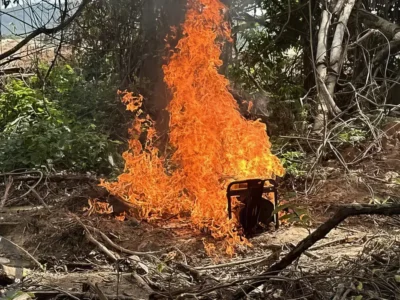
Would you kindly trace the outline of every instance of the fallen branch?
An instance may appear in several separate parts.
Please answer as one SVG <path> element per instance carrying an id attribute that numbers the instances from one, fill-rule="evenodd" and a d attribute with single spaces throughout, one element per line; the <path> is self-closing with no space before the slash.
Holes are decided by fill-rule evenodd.
<path id="1" fill-rule="evenodd" d="M 5 207 L 1 209 L 0 208 L 0 213 L 4 213 L 17 212 L 25 211 L 40 210 L 46 208 L 47 207 L 43 206 L 42 205 L 40 206 L 19 206 Z M 48 207 L 47 208 L 51 208 L 54 206 L 46 206 Z"/>
<path id="2" fill-rule="evenodd" d="M 168 295 L 164 295 L 164 297 L 159 299 L 164 299 L 169 296 L 174 298 L 172 299 L 179 299 L 198 298 L 199 296 L 207 294 L 214 291 L 227 288 L 249 280 L 257 280 L 259 281 L 265 279 L 282 282 L 294 282 L 300 279 L 296 279 L 280 276 L 252 276 L 250 277 L 244 277 L 228 282 L 203 288 L 203 289 L 189 292 L 187 289 L 173 292 Z"/>
<path id="3" fill-rule="evenodd" d="M 83 224 L 83 223 L 77 216 L 72 214 L 72 215 L 83 228 L 85 232 L 85 236 L 88 240 L 89 241 L 94 244 L 105 254 L 114 262 L 116 262 L 119 258 L 117 254 L 111 251 L 101 243 L 95 239 L 87 227 L 87 226 Z"/>
<path id="4" fill-rule="evenodd" d="M 127 249 L 114 243 L 108 236 L 98 229 L 93 227 L 84 225 L 82 221 L 75 215 L 72 214 L 72 215 L 84 229 L 86 233 L 86 238 L 87 236 L 88 240 L 97 245 L 101 251 L 111 258 L 114 261 L 118 261 L 117 254 L 111 251 L 98 241 L 94 238 L 90 231 L 91 230 L 92 230 L 100 235 L 104 241 L 105 242 L 110 246 L 117 250 L 118 250 L 122 253 L 130 254 L 131 255 L 144 256 L 148 256 L 152 254 L 159 253 L 162 251 L 146 252 L 138 252 Z"/>
<path id="5" fill-rule="evenodd" d="M 44 200 L 34 188 L 32 188 L 32 189 L 32 193 L 37 200 L 39 200 L 39 201 L 48 211 L 49 212 L 51 213 L 51 211 L 48 205 L 46 204 Z M 29 189 L 30 188 L 31 188 L 29 185 L 27 185 Z"/>
<path id="6" fill-rule="evenodd" d="M 265 256 L 263 256 L 236 261 L 228 263 L 221 264 L 215 265 L 206 266 L 202 267 L 195 267 L 194 269 L 198 271 L 203 270 L 209 270 L 213 269 L 224 268 L 238 265 L 255 262 L 259 262 L 264 261 L 267 257 L 268 259 L 269 255 Z"/>
<path id="7" fill-rule="evenodd" d="M 161 252 L 163 251 L 144 252 L 139 252 L 130 250 L 123 247 L 114 243 L 108 236 L 98 229 L 90 226 L 85 226 L 88 228 L 99 234 L 106 243 L 115 249 L 120 251 L 120 252 L 132 255 L 142 256 L 146 256 L 152 254 L 156 254 Z"/>
<path id="8" fill-rule="evenodd" d="M 360 238 L 360 236 L 349 236 L 351 237 L 346 237 L 327 242 L 319 245 L 317 245 L 309 249 L 311 251 L 317 250 L 322 248 L 328 246 L 338 243 L 346 242 L 354 240 L 356 238 Z"/>
<path id="9" fill-rule="evenodd" d="M 260 276 L 271 275 L 277 275 L 296 260 L 307 250 L 318 241 L 322 239 L 334 228 L 350 216 L 367 215 L 371 214 L 376 215 L 384 215 L 388 216 L 400 214 L 400 205 L 380 205 L 358 204 L 341 206 L 333 216 L 320 226 L 311 234 L 301 241 L 297 246 L 278 262 L 270 267 L 267 271 L 263 272 Z M 269 280 L 265 280 L 256 280 L 237 289 L 234 293 L 232 299 L 241 299 L 254 290 Z"/>
<path id="10" fill-rule="evenodd" d="M 41 174 L 40 175 L 37 180 L 37 181 L 33 186 L 29 186 L 29 190 L 22 195 L 20 196 L 9 200 L 9 202 L 14 202 L 18 200 L 22 199 L 27 196 L 30 192 L 37 187 L 43 178 L 43 173 L 39 171 L 37 172 Z M 12 179 L 15 180 L 15 178 Z"/>
<path id="11" fill-rule="evenodd" d="M 79 300 L 83 299 L 86 295 L 85 293 L 81 292 L 68 292 L 68 294 L 65 294 L 65 292 L 55 288 L 49 287 L 49 288 L 53 290 L 41 290 L 35 291 L 29 290 L 28 292 L 34 295 L 38 299 L 45 299 L 54 297 L 54 298 L 58 296 L 59 295 L 66 295 L 73 299 L 77 299 Z M 110 300 L 118 299 L 119 300 L 133 300 L 137 298 L 135 298 L 121 295 L 106 295 L 108 294 L 104 295 Z M 101 300 L 97 295 L 93 295 L 92 294 L 91 299 L 97 299 Z"/>
<path id="12" fill-rule="evenodd" d="M 150 294 L 152 294 L 154 292 L 150 286 L 146 283 L 142 277 L 135 272 L 134 273 L 133 271 L 132 276 L 137 282 L 139 286 L 145 290 Z"/>
<path id="13" fill-rule="evenodd" d="M 392 182 L 379 178 L 373 176 L 365 175 L 364 176 L 366 177 L 373 180 L 386 184 L 400 185 L 400 184 L 396 182 Z"/>
<path id="14" fill-rule="evenodd" d="M 177 263 L 177 269 L 183 271 L 183 272 L 192 276 L 195 281 L 200 282 L 202 281 L 202 273 L 197 270 L 194 268 L 188 265 L 183 264 L 181 263 Z"/>
<path id="15" fill-rule="evenodd" d="M 45 271 L 44 268 L 40 262 L 35 258 L 26 250 L 20 246 L 16 244 L 10 240 L 7 239 L 1 236 L 0 239 L 0 243 L 3 240 L 7 241 L 9 243 L 20 250 L 30 258 L 42 271 Z"/>
<path id="16" fill-rule="evenodd" d="M 88 240 L 89 241 L 94 244 L 105 254 L 114 262 L 118 260 L 118 259 L 115 253 L 112 252 L 101 243 L 94 238 L 86 228 L 85 230 L 85 236 Z"/>
<path id="17" fill-rule="evenodd" d="M 317 255 L 313 254 L 308 251 L 304 251 L 304 255 L 314 260 L 320 259 L 321 258 Z M 293 249 L 297 246 L 293 243 L 289 243 L 288 246 L 291 251 Z"/>
<path id="18" fill-rule="evenodd" d="M 99 300 L 108 300 L 107 296 L 105 296 L 105 295 L 101 289 L 99 288 L 98 283 L 93 284 L 89 282 L 85 284 L 89 287 L 89 288 L 91 292 L 95 293 L 97 296 Z"/>
<path id="19" fill-rule="evenodd" d="M 42 287 L 48 288 L 54 290 L 54 294 L 55 293 L 58 295 L 63 294 L 61 295 L 65 295 L 75 300 L 80 300 L 80 298 L 75 295 L 74 295 L 71 293 L 56 287 L 46 286 L 48 285 L 42 285 Z M 35 292 L 28 291 L 36 296 L 37 296 Z"/>
<path id="20" fill-rule="evenodd" d="M 7 182 L 6 183 L 5 192 L 1 200 L 0 207 L 1 210 L 4 206 L 6 201 L 7 201 L 9 193 L 9 191 L 12 185 L 13 181 L 13 180 L 12 176 L 9 176 L 9 178 Z"/>

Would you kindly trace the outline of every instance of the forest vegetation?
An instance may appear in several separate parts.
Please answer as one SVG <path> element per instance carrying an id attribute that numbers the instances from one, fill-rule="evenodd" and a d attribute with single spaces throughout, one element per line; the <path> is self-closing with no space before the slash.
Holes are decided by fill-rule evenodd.
<path id="1" fill-rule="evenodd" d="M 238 299 L 256 290 L 263 299 L 397 299 L 400 293 L 398 228 L 400 172 L 400 2 L 395 0 L 45 0 L 2 0 L 0 14 L 0 176 L 0 214 L 7 214 L 6 225 L 25 218 L 30 221 L 23 225 L 44 240 L 38 245 L 28 238 L 17 238 L 29 252 L 44 253 L 38 260 L 28 253 L 36 268 L 45 271 L 44 265 L 57 272 L 57 264 L 66 266 L 75 259 L 90 256 L 85 249 L 100 249 L 103 263 L 119 274 L 130 269 L 137 291 L 120 299 L 152 298 Z M 235 178 L 265 176 L 277 179 L 283 205 L 273 208 L 285 227 L 261 240 L 249 241 L 236 232 L 236 224 L 220 211 L 227 201 L 216 204 L 206 198 L 225 197 L 225 189 L 214 192 L 234 177 L 215 174 L 213 170 L 237 170 Z M 28 298 L 47 299 L 59 298 L 86 299 L 85 291 L 69 293 L 61 284 L 59 291 L 52 289 L 43 294 L 39 289 L 8 289 L 8 300 L 23 294 Z M 357 240 L 357 254 L 346 261 L 346 250 L 332 258 L 347 266 L 342 271 L 322 264 L 331 247 Z M 174 228 L 175 221 L 182 232 L 188 222 L 194 242 L 181 243 L 186 250 L 178 249 L 168 230 Z M 106 296 L 97 285 L 90 285 L 99 300 L 118 298 L 119 290 Z M 212 142 L 217 138 L 235 150 L 223 156 Z M 153 226 L 163 228 L 163 234 L 148 239 L 161 245 L 146 248 L 146 236 L 152 236 Z M 332 234 L 342 222 L 357 239 Z M 214 130 L 200 136 L 189 125 L 198 122 Z M 65 242 L 65 255 L 61 259 L 52 247 L 57 236 L 57 243 Z M 0 228 L 0 235 L 12 240 L 23 233 Z M 14 207 L 31 207 L 21 217 L 14 212 Z M 187 51 L 191 47 L 204 50 L 203 56 Z M 251 154 L 246 168 L 237 161 Z M 304 275 L 299 263 L 299 257 L 307 260 Z M 244 279 L 240 275 L 242 264 L 249 264 Z M 133 252 L 129 243 L 119 246 L 125 240 L 136 240 Z M 236 263 L 228 260 L 227 254 L 243 259 Z M 180 104 L 200 96 L 195 105 Z M 78 267 L 99 268 L 90 261 Z M 366 214 L 358 222 L 346 218 Z M 209 158 L 201 160 L 203 151 L 210 151 Z M 215 5 L 218 14 L 206 13 Z M 193 121 L 184 114 L 195 111 Z M 314 254 L 315 250 L 326 247 L 328 251 Z M 188 143 L 194 147 L 183 154 Z M 191 79 L 192 86 L 180 84 Z M 297 227 L 308 231 L 298 234 Z M 171 228 L 164 227 L 173 218 Z M 223 274 L 227 266 L 231 275 Z M 202 21 L 191 23 L 196 16 Z M 280 246 L 272 245 L 273 237 Z M 197 154 L 199 161 L 190 160 Z M 78 246 L 86 238 L 84 247 Z"/>

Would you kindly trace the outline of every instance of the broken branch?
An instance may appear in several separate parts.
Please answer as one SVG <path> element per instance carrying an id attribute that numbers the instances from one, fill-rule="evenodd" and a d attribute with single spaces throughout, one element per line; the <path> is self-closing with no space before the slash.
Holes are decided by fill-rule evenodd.
<path id="1" fill-rule="evenodd" d="M 35 258 L 26 250 L 20 246 L 16 244 L 10 240 L 3 237 L 0 237 L 0 243 L 3 240 L 7 241 L 9 243 L 20 250 L 30 258 L 43 272 L 44 270 L 44 268 L 40 262 Z"/>
<path id="2" fill-rule="evenodd" d="M 85 231 L 85 236 L 88 240 L 94 244 L 105 254 L 114 262 L 118 260 L 117 255 L 112 252 L 108 249 L 101 243 L 94 238 L 86 228 Z"/>
<path id="3" fill-rule="evenodd" d="M 127 249 L 121 246 L 114 243 L 108 236 L 98 229 L 90 226 L 86 226 L 89 228 L 100 235 L 105 242 L 115 249 L 120 251 L 120 252 L 132 255 L 138 255 L 136 256 L 144 255 L 144 256 L 152 254 L 160 253 L 162 251 L 146 252 L 138 252 Z"/>
<path id="4" fill-rule="evenodd" d="M 146 283 L 142 277 L 135 272 L 134 273 L 133 271 L 132 276 L 137 282 L 139 286 L 145 290 L 146 290 L 146 292 L 150 293 L 150 294 L 154 292 L 150 286 Z"/>
<path id="5" fill-rule="evenodd" d="M 56 33 L 64 29 L 68 26 L 74 21 L 76 17 L 80 15 L 83 10 L 91 0 L 83 0 L 78 8 L 72 16 L 61 23 L 57 26 L 52 28 L 48 28 L 45 26 L 40 27 L 34 30 L 16 45 L 11 49 L 0 54 L 0 61 L 10 56 L 15 53 L 27 44 L 33 39 L 42 34 L 51 35 Z"/>
<path id="6" fill-rule="evenodd" d="M 117 254 L 111 251 L 101 243 L 95 239 L 91 233 L 90 232 L 86 225 L 84 225 L 82 221 L 75 215 L 72 214 L 72 215 L 76 220 L 83 228 L 85 231 L 85 236 L 88 240 L 89 241 L 94 244 L 105 254 L 114 262 L 118 260 L 119 258 Z"/>
<path id="7" fill-rule="evenodd" d="M 1 200 L 0 207 L 1 210 L 4 206 L 6 201 L 7 201 L 9 193 L 9 191 L 12 185 L 13 181 L 13 180 L 12 176 L 9 176 L 9 178 L 7 182 L 6 183 L 5 191 L 4 195 Z"/>
<path id="8" fill-rule="evenodd" d="M 392 205 L 380 205 L 358 204 L 350 205 L 341 206 L 333 216 L 320 226 L 311 234 L 301 241 L 297 246 L 278 262 L 270 267 L 267 271 L 260 274 L 260 276 L 271 275 L 277 275 L 281 271 L 287 267 L 297 259 L 307 250 L 318 241 L 322 239 L 334 228 L 350 216 L 367 215 L 371 214 L 376 215 L 384 215 L 388 216 L 400 214 L 400 204 Z M 233 299 L 240 299 L 266 282 L 268 280 L 258 280 L 247 285 L 236 290 L 232 298 Z"/>

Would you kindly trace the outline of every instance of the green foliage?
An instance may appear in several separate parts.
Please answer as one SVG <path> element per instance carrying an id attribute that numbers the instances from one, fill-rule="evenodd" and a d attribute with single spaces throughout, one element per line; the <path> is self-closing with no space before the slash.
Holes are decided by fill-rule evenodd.
<path id="1" fill-rule="evenodd" d="M 284 215 L 280 217 L 280 221 L 284 221 L 290 223 L 295 223 L 301 226 L 305 226 L 306 228 L 309 224 L 310 220 L 310 218 L 306 209 L 296 206 L 291 203 L 284 203 L 276 208 L 273 213 L 274 214 L 284 211 L 286 211 Z"/>
<path id="2" fill-rule="evenodd" d="M 10 290 L 12 291 L 8 291 L 3 299 L 8 300 L 26 299 L 32 299 L 36 296 L 33 294 L 28 292 L 28 293 L 22 291 L 18 291 Z"/>
<path id="3" fill-rule="evenodd" d="M 299 100 L 304 95 L 302 67 L 302 48 L 298 43 L 286 42 L 282 38 L 275 43 L 276 32 L 277 28 L 275 23 L 270 26 L 266 26 L 256 25 L 241 32 L 238 36 L 238 45 L 242 50 L 238 52 L 228 70 L 228 76 L 234 82 L 240 82 L 240 89 L 246 91 L 258 98 L 260 94 L 268 97 L 269 101 L 268 105 L 269 121 L 277 125 L 280 133 L 284 133 L 293 129 L 293 125 L 295 121 L 304 120 L 304 112 Z"/>
<path id="4" fill-rule="evenodd" d="M 143 48 L 143 44 L 140 38 L 140 32 L 145 29 L 140 25 L 140 21 L 145 1 L 119 0 L 120 1 L 105 0 L 103 1 L 92 1 L 78 18 L 78 22 L 72 25 L 72 36 L 71 45 L 75 46 L 74 58 L 82 69 L 82 73 L 86 79 L 104 80 L 108 78 L 109 74 L 114 74 L 118 77 L 120 85 L 130 77 L 142 58 L 140 54 Z M 150 21 L 155 30 L 159 22 Z M 157 3 L 163 1 L 155 1 L 154 6 Z"/>
<path id="5" fill-rule="evenodd" d="M 74 69 L 69 65 L 64 65 L 56 68 L 51 72 L 46 84 L 46 95 L 50 98 L 57 102 L 58 106 L 72 118 L 78 119 L 80 123 L 89 126 L 95 125 L 100 132 L 105 132 L 114 138 L 122 136 L 125 136 L 127 130 L 121 130 L 122 121 L 127 120 L 126 123 L 129 123 L 130 118 L 117 95 L 118 88 L 116 84 L 117 80 L 113 78 L 107 78 L 100 80 L 93 80 L 87 81 L 83 75 L 81 69 Z M 45 67 L 41 73 L 45 73 Z"/>
<path id="6" fill-rule="evenodd" d="M 19 168 L 37 168 L 50 165 L 57 169 L 66 169 L 78 171 L 93 171 L 109 173 L 116 167 L 110 161 L 119 161 L 117 148 L 120 143 L 109 139 L 109 134 L 104 130 L 100 130 L 97 124 L 104 120 L 105 116 L 101 116 L 99 121 L 95 116 L 96 111 L 91 115 L 84 116 L 82 110 L 91 109 L 84 106 L 92 104 L 83 102 L 89 97 L 90 90 L 83 89 L 83 97 L 78 93 L 79 89 L 84 87 L 85 83 L 74 71 L 70 66 L 64 66 L 56 69 L 50 80 L 49 90 L 43 93 L 40 84 L 39 78 L 35 77 L 27 83 L 20 80 L 13 80 L 6 84 L 0 98 L 0 170 L 8 170 Z"/>
<path id="7" fill-rule="evenodd" d="M 349 143 L 353 145 L 354 145 L 357 143 L 364 141 L 366 138 L 367 132 L 360 129 L 352 128 L 348 128 L 350 129 L 344 130 L 340 133 L 338 135 L 339 140 L 343 142 L 344 143 Z"/>
<path id="8" fill-rule="evenodd" d="M 48 116 L 48 110 L 53 108 L 48 106 L 48 101 L 35 90 L 29 87 L 21 80 L 13 80 L 6 85 L 4 90 L 0 97 L 0 130 L 6 131 L 11 129 L 8 127 L 13 127 L 16 123 L 23 122 L 32 122 L 35 118 Z"/>
<path id="9" fill-rule="evenodd" d="M 302 160 L 304 160 L 305 156 L 305 153 L 297 151 L 290 151 L 283 153 L 280 157 L 282 163 L 286 171 L 286 173 L 295 177 L 299 177 L 305 175 L 306 172 L 305 172 Z"/>

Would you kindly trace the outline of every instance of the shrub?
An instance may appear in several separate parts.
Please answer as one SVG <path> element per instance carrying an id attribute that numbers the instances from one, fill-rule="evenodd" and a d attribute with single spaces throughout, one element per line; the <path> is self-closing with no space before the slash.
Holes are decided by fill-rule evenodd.
<path id="1" fill-rule="evenodd" d="M 95 171 L 109 174 L 116 166 L 111 161 L 115 159 L 119 142 L 110 141 L 107 133 L 99 131 L 97 125 L 89 122 L 89 118 L 80 120 L 74 109 L 68 109 L 66 104 L 71 97 L 76 97 L 70 91 L 71 78 L 66 78 L 65 82 L 57 81 L 55 87 L 61 98 L 48 100 L 54 93 L 44 94 L 37 86 L 38 80 L 35 76 L 29 83 L 19 80 L 13 80 L 6 84 L 0 97 L 0 169 L 7 170 L 18 168 L 36 168 L 49 165 L 59 169 L 68 169 L 76 171 Z M 78 82 L 80 78 L 75 78 L 73 82 Z M 81 99 L 74 99 L 75 103 Z"/>

